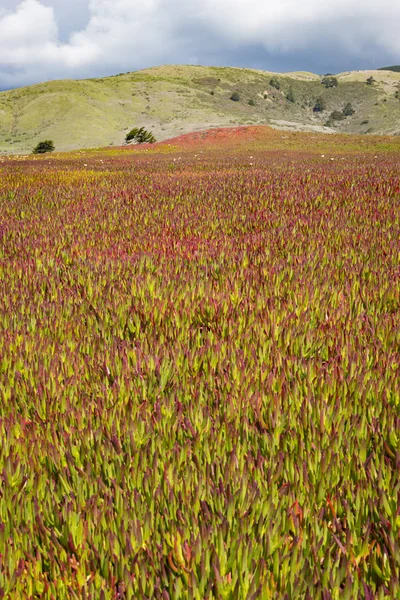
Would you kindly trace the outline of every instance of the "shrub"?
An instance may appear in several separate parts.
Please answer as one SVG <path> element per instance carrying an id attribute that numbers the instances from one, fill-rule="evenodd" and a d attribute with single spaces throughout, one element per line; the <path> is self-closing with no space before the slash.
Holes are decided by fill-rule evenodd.
<path id="1" fill-rule="evenodd" d="M 318 97 L 314 105 L 313 110 L 315 112 L 322 112 L 325 110 L 326 106 L 324 99 L 320 96 L 321 97 Z"/>
<path id="2" fill-rule="evenodd" d="M 337 78 L 333 76 L 325 76 L 322 80 L 322 82 L 321 82 L 325 87 L 326 88 L 333 88 L 338 87 L 339 84 Z"/>
<path id="3" fill-rule="evenodd" d="M 366 83 L 369 85 L 373 85 L 375 83 L 375 79 L 371 76 L 366 80 Z"/>
<path id="4" fill-rule="evenodd" d="M 335 121 L 342 120 L 345 118 L 343 112 L 335 110 L 335 111 L 332 112 L 329 117 L 329 121 Z"/>
<path id="5" fill-rule="evenodd" d="M 365 125 L 369 123 L 369 121 L 370 120 L 366 119 L 362 121 L 361 120 L 361 125 Z"/>
<path id="6" fill-rule="evenodd" d="M 127 134 L 125 138 L 126 142 L 134 141 L 137 143 L 152 143 L 157 142 L 153 134 L 144 129 L 144 127 L 140 128 L 134 128 Z"/>
<path id="7" fill-rule="evenodd" d="M 252 106 L 256 106 L 256 102 L 252 99 L 251 98 L 248 102 L 249 105 Z"/>
<path id="8" fill-rule="evenodd" d="M 240 94 L 236 91 L 232 93 L 230 97 L 231 100 L 236 102 L 240 101 Z"/>
<path id="9" fill-rule="evenodd" d="M 50 152 L 53 152 L 55 149 L 54 142 L 51 140 L 44 140 L 46 141 L 39 142 L 33 151 L 33 154 L 42 154 Z"/>
<path id="10" fill-rule="evenodd" d="M 280 90 L 281 87 L 280 82 L 277 78 L 273 77 L 275 78 L 271 78 L 270 82 L 269 80 L 269 85 L 274 88 L 278 90 Z"/>
<path id="11" fill-rule="evenodd" d="M 286 95 L 286 99 L 291 102 L 293 103 L 295 102 L 295 98 L 294 94 L 293 89 L 294 88 L 290 87 Z"/>
<path id="12" fill-rule="evenodd" d="M 355 114 L 355 111 L 350 102 L 348 102 L 344 107 L 342 112 L 345 118 L 346 117 L 351 116 Z"/>

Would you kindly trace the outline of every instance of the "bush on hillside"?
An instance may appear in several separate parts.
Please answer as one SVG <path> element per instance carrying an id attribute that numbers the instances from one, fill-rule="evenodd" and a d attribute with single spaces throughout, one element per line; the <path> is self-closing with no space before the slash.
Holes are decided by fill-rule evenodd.
<path id="1" fill-rule="evenodd" d="M 54 142 L 51 140 L 44 140 L 46 141 L 39 142 L 33 151 L 33 154 L 42 154 L 50 152 L 53 152 L 55 149 Z"/>
<path id="2" fill-rule="evenodd" d="M 279 79 L 278 79 L 274 77 L 270 79 L 269 84 L 272 87 L 278 90 L 280 90 L 280 86 L 281 87 Z"/>
<path id="3" fill-rule="evenodd" d="M 254 106 L 252 107 L 256 106 L 256 101 L 255 103 L 254 99 L 250 99 L 248 102 L 249 106 Z"/>
<path id="4" fill-rule="evenodd" d="M 295 98 L 293 89 L 294 88 L 290 87 L 286 95 L 286 99 L 290 102 L 294 103 L 295 102 Z"/>
<path id="5" fill-rule="evenodd" d="M 156 139 L 152 133 L 144 129 L 144 126 L 139 128 L 134 128 L 126 135 L 125 142 L 135 141 L 137 143 L 155 143 Z"/>
<path id="6" fill-rule="evenodd" d="M 371 76 L 366 80 L 366 83 L 369 85 L 373 85 L 375 83 L 375 79 Z"/>
<path id="7" fill-rule="evenodd" d="M 355 114 L 355 111 L 350 102 L 348 102 L 344 107 L 342 112 L 345 118 L 346 117 L 351 116 Z"/>
<path id="8" fill-rule="evenodd" d="M 333 88 L 338 87 L 339 83 L 336 77 L 332 76 L 326 76 L 322 79 L 321 83 L 326 87 L 324 88 Z"/>
<path id="9" fill-rule="evenodd" d="M 315 112 L 322 112 L 326 109 L 326 105 L 324 100 L 321 96 L 319 97 L 318 97 L 314 105 L 313 110 Z"/>
<path id="10" fill-rule="evenodd" d="M 240 94 L 236 91 L 232 93 L 230 97 L 230 100 L 237 102 L 240 101 Z"/>
<path id="11" fill-rule="evenodd" d="M 329 121 L 337 121 L 342 120 L 345 118 L 343 113 L 344 112 L 335 110 L 335 111 L 332 112 L 329 117 Z"/>

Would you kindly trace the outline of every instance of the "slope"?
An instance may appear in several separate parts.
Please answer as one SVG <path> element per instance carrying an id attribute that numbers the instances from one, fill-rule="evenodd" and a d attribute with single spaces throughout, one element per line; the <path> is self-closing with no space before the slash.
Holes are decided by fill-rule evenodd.
<path id="1" fill-rule="evenodd" d="M 321 83 L 322 77 L 311 73 L 292 73 L 280 74 L 248 69 L 194 66 L 164 66 L 100 79 L 54 81 L 0 93 L 0 152 L 28 153 L 39 140 L 52 139 L 59 150 L 122 144 L 127 131 L 134 126 L 143 126 L 152 131 L 157 139 L 162 140 L 184 133 L 213 127 L 249 124 L 267 124 L 283 129 L 331 132 L 393 134 L 400 134 L 400 73 L 385 71 L 355 71 L 337 75 L 338 87 L 326 89 Z M 328 119 L 332 111 L 341 111 L 346 103 L 351 103 L 355 114 L 340 121 Z M 323 97 L 326 109 L 319 113 L 313 112 L 315 102 L 319 95 Z M 272 77 L 280 83 L 276 88 L 270 84 Z M 230 99 L 235 91 L 240 98 L 237 102 Z M 375 79 L 372 85 L 366 84 L 367 77 Z M 290 89 L 293 102 L 287 99 Z"/>

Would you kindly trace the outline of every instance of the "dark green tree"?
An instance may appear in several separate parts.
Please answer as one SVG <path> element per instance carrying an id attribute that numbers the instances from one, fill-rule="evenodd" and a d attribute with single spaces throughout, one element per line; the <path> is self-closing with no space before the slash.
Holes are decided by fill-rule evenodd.
<path id="1" fill-rule="evenodd" d="M 153 134 L 144 129 L 144 126 L 139 128 L 134 128 L 127 134 L 125 138 L 126 142 L 134 141 L 137 143 L 155 143 L 156 140 Z"/>
<path id="2" fill-rule="evenodd" d="M 35 148 L 33 150 L 33 154 L 42 154 L 50 152 L 53 152 L 55 149 L 54 142 L 51 140 L 44 140 L 46 141 L 39 142 Z"/>
<path id="3" fill-rule="evenodd" d="M 355 111 L 350 102 L 348 102 L 344 107 L 342 112 L 344 117 L 346 117 L 351 116 L 355 114 Z"/>
<path id="4" fill-rule="evenodd" d="M 326 88 L 333 88 L 338 87 L 339 83 L 336 77 L 332 76 L 324 76 L 321 82 L 325 87 Z"/>
<path id="5" fill-rule="evenodd" d="M 269 84 L 272 87 L 278 90 L 280 90 L 281 87 L 279 79 L 278 79 L 275 77 L 274 77 L 270 79 Z"/>

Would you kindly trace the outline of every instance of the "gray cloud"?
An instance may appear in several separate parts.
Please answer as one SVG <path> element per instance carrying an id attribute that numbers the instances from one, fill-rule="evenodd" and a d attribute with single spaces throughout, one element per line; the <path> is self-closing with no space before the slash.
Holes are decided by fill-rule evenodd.
<path id="1" fill-rule="evenodd" d="M 177 0 L 68 0 L 2 0 L 0 11 L 0 89 L 54 78 L 98 76 L 168 63 L 227 64 L 277 70 L 339 71 L 354 68 L 372 68 L 400 61 L 400 39 L 398 32 L 400 21 L 400 4 L 389 0 L 337 0 L 232 0 L 188 0 L 183 4 Z"/>

